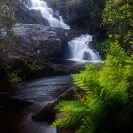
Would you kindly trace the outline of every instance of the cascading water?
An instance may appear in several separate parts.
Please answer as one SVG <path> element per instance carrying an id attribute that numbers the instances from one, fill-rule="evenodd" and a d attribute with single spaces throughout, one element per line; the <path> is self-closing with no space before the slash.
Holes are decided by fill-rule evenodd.
<path id="1" fill-rule="evenodd" d="M 93 62 L 98 62 L 100 58 L 99 57 L 98 53 L 94 53 L 93 50 L 90 49 L 87 42 L 91 41 L 92 40 L 92 36 L 88 35 L 82 35 L 81 37 L 73 39 L 73 40 L 68 43 L 69 45 L 69 46 L 71 53 L 71 59 L 74 60 L 82 62 L 88 61 Z M 42 0 L 20 0 L 20 2 L 21 2 L 30 10 L 34 9 L 35 10 L 40 10 L 41 13 L 44 18 L 46 18 L 50 26 L 55 27 L 63 28 L 66 29 L 70 29 L 70 26 L 69 26 L 63 22 L 62 16 L 59 15 L 59 11 L 55 11 L 55 12 L 50 8 L 48 7 L 47 3 Z M 59 19 L 54 18 L 53 15 L 58 16 Z"/>
<path id="2" fill-rule="evenodd" d="M 83 35 L 79 37 L 72 40 L 73 41 L 68 42 L 69 47 L 71 55 L 71 60 L 77 61 L 80 62 L 96 62 L 100 61 L 100 57 L 98 53 L 96 51 L 96 53 L 91 49 L 90 49 L 88 45 L 91 40 L 92 42 L 92 36 L 88 35 Z"/>
<path id="3" fill-rule="evenodd" d="M 55 27 L 63 28 L 66 29 L 70 29 L 70 27 L 66 24 L 64 23 L 61 16 L 58 16 L 60 20 L 57 19 L 53 17 L 53 15 L 57 15 L 57 13 L 53 13 L 55 12 L 50 8 L 48 7 L 47 3 L 41 0 L 30 0 L 26 1 L 24 0 L 20 0 L 21 4 L 22 3 L 30 10 L 34 9 L 35 10 L 40 10 L 41 13 L 44 18 L 46 18 L 50 26 Z"/>

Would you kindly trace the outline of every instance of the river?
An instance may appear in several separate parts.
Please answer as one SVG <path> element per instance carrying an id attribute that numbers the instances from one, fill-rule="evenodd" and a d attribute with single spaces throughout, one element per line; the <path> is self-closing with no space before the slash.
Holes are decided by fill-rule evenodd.
<path id="1" fill-rule="evenodd" d="M 11 112 L 4 115 L 0 118 L 0 133 L 56 133 L 56 128 L 54 127 L 50 127 L 50 124 L 44 121 L 45 122 L 35 122 L 31 120 L 32 115 L 36 113 L 38 111 L 44 106 L 51 101 L 56 97 L 66 90 L 72 86 L 72 79 L 70 75 L 66 75 L 64 76 L 60 76 L 45 78 L 38 79 L 33 81 L 27 82 L 22 83 L 18 85 L 18 89 L 13 90 L 11 93 L 12 97 L 28 101 L 33 103 L 33 104 L 28 106 L 28 107 L 16 109 L 12 109 Z"/>

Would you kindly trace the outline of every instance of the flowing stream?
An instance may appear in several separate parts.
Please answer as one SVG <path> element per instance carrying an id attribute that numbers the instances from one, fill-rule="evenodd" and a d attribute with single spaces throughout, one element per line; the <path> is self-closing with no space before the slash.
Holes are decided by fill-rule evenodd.
<path id="1" fill-rule="evenodd" d="M 59 15 L 58 11 L 54 12 L 51 8 L 48 7 L 47 3 L 42 0 L 20 0 L 20 2 L 22 2 L 25 6 L 26 7 L 30 10 L 34 9 L 35 10 L 39 10 L 44 18 L 46 18 L 50 26 L 55 27 L 63 28 L 66 29 L 70 29 L 70 26 L 69 26 L 63 22 L 62 16 Z M 53 17 L 55 14 L 58 18 L 59 16 L 59 19 Z"/>
<path id="2" fill-rule="evenodd" d="M 63 92 L 72 86 L 72 79 L 70 75 L 65 75 L 67 76 L 60 76 L 48 78 L 44 78 L 32 81 L 33 82 L 26 82 L 19 85 L 18 84 L 18 89 L 13 91 L 12 94 L 13 97 L 19 99 L 28 101 L 33 102 L 33 104 L 23 109 L 16 110 L 12 112 L 10 112 L 7 116 L 7 114 L 4 116 L 0 118 L 0 133 L 56 133 L 56 129 L 54 126 L 53 128 L 49 126 L 50 125 L 46 122 L 35 122 L 31 120 L 32 115 L 39 111 L 39 110 Z"/>

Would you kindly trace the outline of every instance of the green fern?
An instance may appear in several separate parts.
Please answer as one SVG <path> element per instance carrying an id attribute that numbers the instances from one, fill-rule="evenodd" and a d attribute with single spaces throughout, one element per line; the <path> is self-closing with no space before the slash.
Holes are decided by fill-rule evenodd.
<path id="1" fill-rule="evenodd" d="M 133 56 L 132 54 L 129 58 L 127 55 L 117 42 L 115 45 L 111 44 L 111 46 L 110 50 L 111 50 L 110 54 L 108 54 L 107 58 L 104 64 L 96 64 L 86 65 L 86 69 L 82 71 L 81 72 L 80 74 L 76 74 L 72 75 L 75 84 L 83 91 L 85 99 L 84 97 L 83 100 L 80 96 L 77 101 L 60 101 L 60 102 L 55 108 L 59 110 L 61 112 L 66 112 L 67 115 L 65 117 L 55 121 L 52 125 L 62 128 L 75 128 L 77 129 L 76 133 L 105 133 L 112 129 L 111 128 L 110 123 L 113 125 L 119 123 L 125 123 L 129 120 L 130 114 L 132 110 L 133 104 L 133 93 L 132 89 L 133 85 L 132 81 L 133 77 Z M 121 116 L 123 113 L 123 117 Z M 126 116 L 128 116 L 127 118 L 126 120 Z"/>
<path id="2" fill-rule="evenodd" d="M 83 113 L 86 107 L 85 105 L 80 102 L 74 101 L 61 101 L 55 108 L 55 109 L 59 109 L 59 111 L 64 112 L 68 113 L 66 114 L 68 115 L 64 118 L 60 119 L 53 123 L 53 126 L 59 126 L 60 128 L 64 127 L 62 128 L 68 128 L 76 126 L 75 123 L 75 122 L 79 124 L 80 122 L 81 124 L 81 116 Z M 66 123 L 65 125 L 63 124 Z M 73 107 L 73 111 L 72 109 Z"/>

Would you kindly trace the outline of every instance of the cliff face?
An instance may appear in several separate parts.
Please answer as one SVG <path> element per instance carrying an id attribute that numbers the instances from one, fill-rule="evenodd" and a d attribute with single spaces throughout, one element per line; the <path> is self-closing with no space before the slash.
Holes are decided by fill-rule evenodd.
<path id="1" fill-rule="evenodd" d="M 38 24 L 16 24 L 13 29 L 14 33 L 15 34 L 17 38 L 14 43 L 12 55 L 11 53 L 10 57 L 21 57 L 21 58 L 26 56 L 26 52 L 27 53 L 32 57 L 39 57 L 43 58 L 48 57 L 56 57 L 60 53 L 61 47 L 61 41 L 57 34 L 55 30 L 55 28 L 50 27 Z M 3 30 L 2 29 L 3 38 L 4 40 L 4 36 L 6 35 L 6 32 Z"/>
<path id="2" fill-rule="evenodd" d="M 46 26 L 45 26 L 38 24 L 17 24 L 13 29 L 16 35 L 17 35 L 17 39 L 15 43 L 16 47 L 16 52 L 18 52 L 20 54 L 25 55 L 26 52 L 29 52 L 31 56 L 35 56 L 48 57 L 56 56 L 60 53 L 61 47 L 61 42 L 59 38 L 54 29 L 54 28 Z"/>

